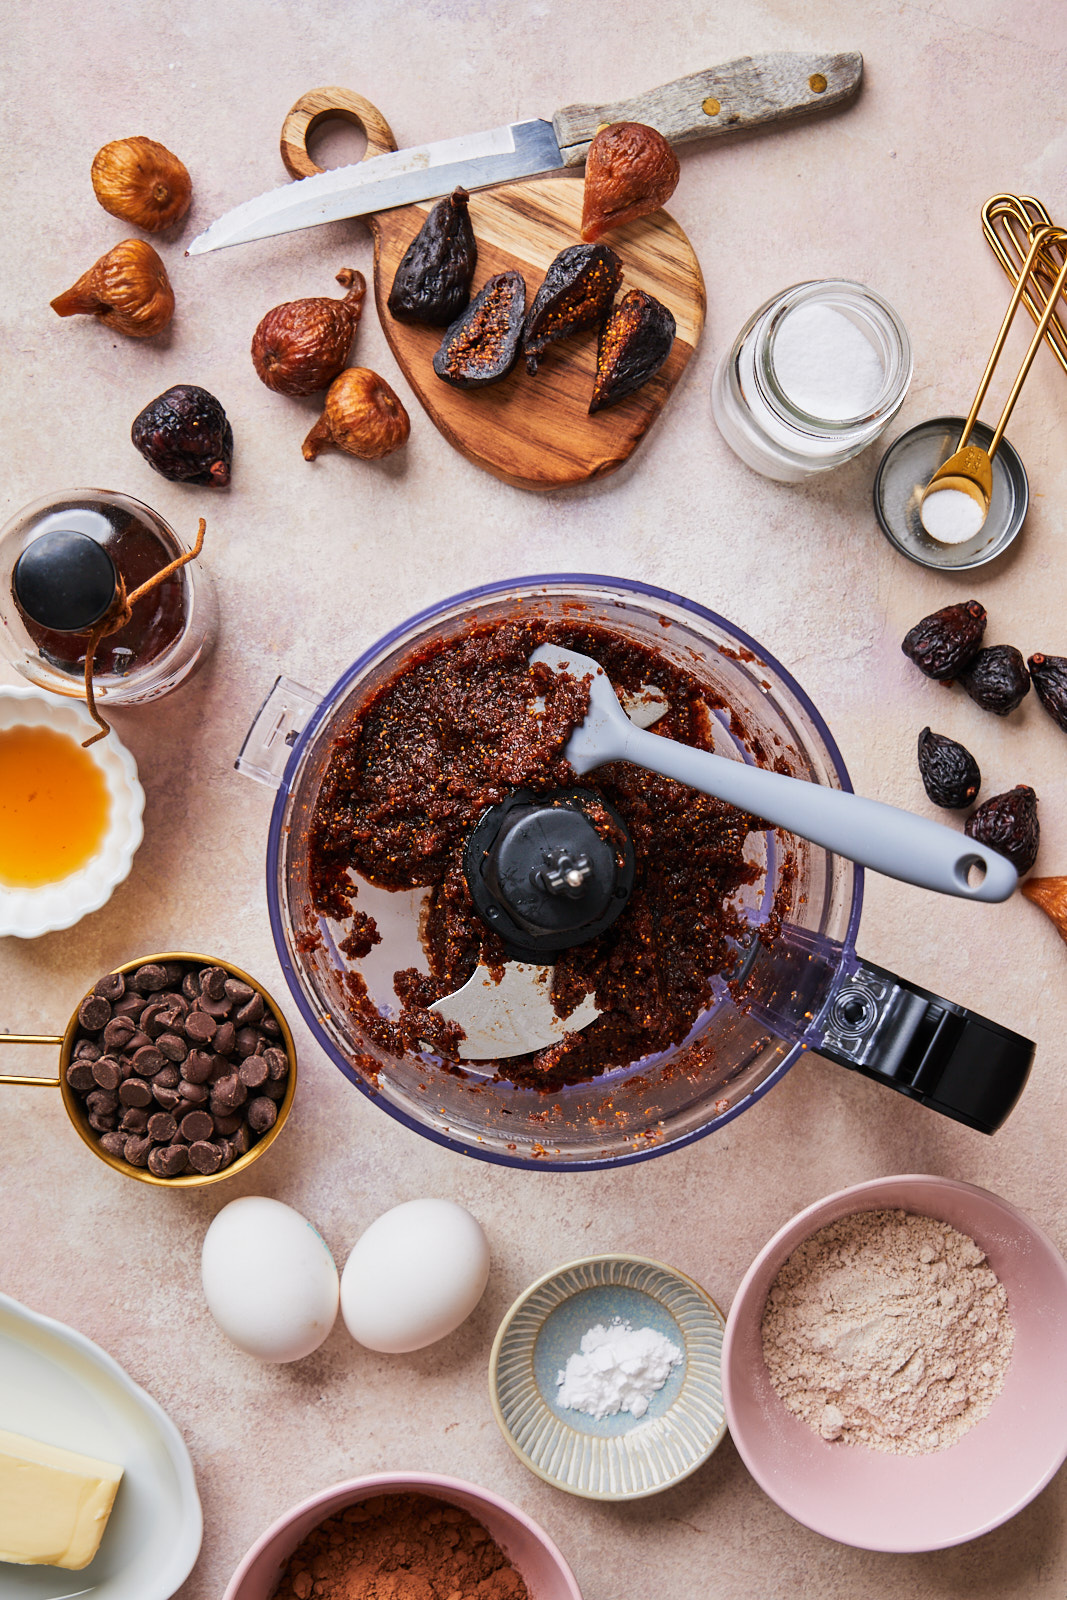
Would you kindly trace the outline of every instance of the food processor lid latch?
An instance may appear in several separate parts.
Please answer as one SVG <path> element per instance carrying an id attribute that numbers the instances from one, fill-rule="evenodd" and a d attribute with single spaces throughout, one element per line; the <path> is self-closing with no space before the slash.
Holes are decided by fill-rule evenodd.
<path id="1" fill-rule="evenodd" d="M 978 1131 L 991 1135 L 1001 1126 L 1017 1102 L 1028 1077 L 1035 1050 L 1033 1042 L 996 1023 L 857 957 L 855 967 L 834 993 L 818 1052 Z"/>

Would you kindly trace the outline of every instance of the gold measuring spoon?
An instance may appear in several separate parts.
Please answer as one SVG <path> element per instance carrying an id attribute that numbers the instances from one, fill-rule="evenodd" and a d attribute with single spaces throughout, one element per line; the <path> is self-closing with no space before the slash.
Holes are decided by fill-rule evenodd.
<path id="1" fill-rule="evenodd" d="M 269 1012 L 277 1019 L 289 1061 L 289 1077 L 284 1099 L 279 1103 L 276 1123 L 244 1154 L 212 1174 L 184 1173 L 175 1177 L 157 1177 L 145 1168 L 138 1168 L 104 1150 L 89 1125 L 82 1102 L 67 1081 L 67 1070 L 71 1063 L 79 1026 L 79 1012 L 82 1001 L 95 991 L 91 989 L 79 999 L 63 1035 L 45 1035 L 0 1033 L 0 1044 L 40 1044 L 60 1047 L 59 1077 L 46 1077 L 0 1074 L 0 1085 L 60 1088 L 67 1115 L 82 1140 L 98 1158 L 123 1175 L 163 1188 L 184 1189 L 208 1185 L 228 1178 L 244 1170 L 273 1143 L 289 1114 L 296 1088 L 297 1064 L 293 1037 L 278 1005 L 256 980 L 237 966 L 213 956 L 186 952 L 166 952 L 140 957 L 110 970 L 126 975 L 145 965 L 180 962 L 222 967 L 230 976 L 250 986 L 261 994 Z"/>
<path id="2" fill-rule="evenodd" d="M 1052 224 L 1032 229 L 1031 244 L 991 354 L 967 417 L 956 452 L 935 472 L 920 499 L 920 516 L 927 533 L 940 543 L 962 543 L 978 534 L 987 517 L 992 493 L 992 459 L 1000 443 L 1018 395 L 1055 312 L 1057 300 L 1067 281 L 1067 259 L 1057 274 L 1035 332 L 1013 384 L 987 450 L 968 441 L 1017 310 L 1039 257 L 1049 244 L 1067 242 L 1067 231 Z"/>

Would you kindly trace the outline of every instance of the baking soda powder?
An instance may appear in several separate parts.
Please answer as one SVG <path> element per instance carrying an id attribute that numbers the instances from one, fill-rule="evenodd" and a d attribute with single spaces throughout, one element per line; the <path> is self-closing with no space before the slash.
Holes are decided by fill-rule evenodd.
<path id="1" fill-rule="evenodd" d="M 617 1318 L 607 1327 L 598 1323 L 582 1336 L 579 1351 L 574 1353 L 558 1376 L 558 1402 L 563 1408 L 578 1411 L 598 1419 L 624 1411 L 639 1419 L 646 1412 L 652 1395 L 664 1386 L 674 1366 L 683 1359 L 683 1352 L 670 1340 L 649 1326 L 635 1330 L 630 1323 Z"/>

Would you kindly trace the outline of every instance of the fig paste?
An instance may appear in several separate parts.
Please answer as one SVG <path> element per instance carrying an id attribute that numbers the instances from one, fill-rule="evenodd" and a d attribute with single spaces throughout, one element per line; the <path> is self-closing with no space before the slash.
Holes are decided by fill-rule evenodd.
<path id="1" fill-rule="evenodd" d="M 429 970 L 406 969 L 393 978 L 403 1008 L 398 1018 L 382 1018 L 355 972 L 348 975 L 351 1003 L 370 1039 L 391 1055 L 431 1046 L 454 1059 L 459 1031 L 426 1008 L 467 981 L 480 959 L 492 968 L 505 960 L 503 945 L 476 913 L 462 868 L 465 844 L 481 813 L 521 787 L 539 793 L 580 784 L 601 794 L 619 811 L 632 837 L 637 871 L 630 903 L 610 929 L 557 957 L 552 992 L 555 1009 L 564 1018 L 590 993 L 603 1013 L 592 1025 L 539 1052 L 500 1063 L 501 1076 L 546 1087 L 591 1076 L 683 1041 L 711 997 L 714 976 L 731 971 L 731 937 L 741 930 L 731 899 L 757 872 L 743 857 L 746 836 L 761 823 L 723 802 L 624 762 L 606 765 L 578 780 L 562 751 L 589 704 L 586 683 L 528 663 L 532 650 L 546 639 L 590 655 L 604 666 L 618 693 L 638 694 L 646 685 L 660 689 L 669 705 L 655 732 L 698 748 L 711 749 L 711 709 L 716 703 L 705 686 L 658 653 L 599 626 L 580 623 L 510 621 L 473 627 L 453 640 L 434 640 L 371 697 L 331 749 L 310 827 L 310 879 L 313 910 L 342 922 L 353 918 L 355 939 L 341 947 L 357 958 L 378 938 L 372 919 L 357 911 L 351 872 L 387 889 L 430 889 L 422 936 Z"/>

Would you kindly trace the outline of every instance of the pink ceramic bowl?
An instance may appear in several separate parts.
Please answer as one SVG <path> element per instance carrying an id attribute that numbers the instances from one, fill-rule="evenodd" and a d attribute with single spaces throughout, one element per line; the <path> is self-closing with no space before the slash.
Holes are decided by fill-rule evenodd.
<path id="1" fill-rule="evenodd" d="M 861 1548 L 892 1552 L 919 1552 L 963 1543 L 996 1527 L 1024 1508 L 1049 1482 L 1067 1455 L 1067 1264 L 1044 1233 L 1004 1200 L 977 1186 L 936 1176 L 904 1175 L 870 1181 L 835 1193 L 802 1211 L 769 1241 L 746 1274 L 728 1316 L 722 1359 L 725 1408 L 731 1435 L 749 1470 L 768 1495 L 797 1520 L 829 1538 Z M 783 1262 L 807 1236 L 853 1212 L 891 1208 L 936 1217 L 977 1240 L 1006 1289 L 1016 1337 L 1004 1388 L 987 1415 L 953 1447 L 923 1456 L 897 1456 L 854 1446 L 827 1443 L 787 1410 L 772 1387 L 762 1354 L 761 1323 L 766 1296 Z"/>
<path id="2" fill-rule="evenodd" d="M 582 1600 L 577 1583 L 557 1547 L 532 1520 L 516 1507 L 491 1492 L 464 1481 L 422 1473 L 395 1473 L 367 1476 L 336 1484 L 297 1505 L 274 1523 L 245 1556 L 225 1591 L 224 1600 L 269 1600 L 292 1553 L 311 1530 L 328 1517 L 353 1504 L 378 1494 L 419 1492 L 464 1509 L 481 1522 L 521 1574 L 533 1600 Z"/>

